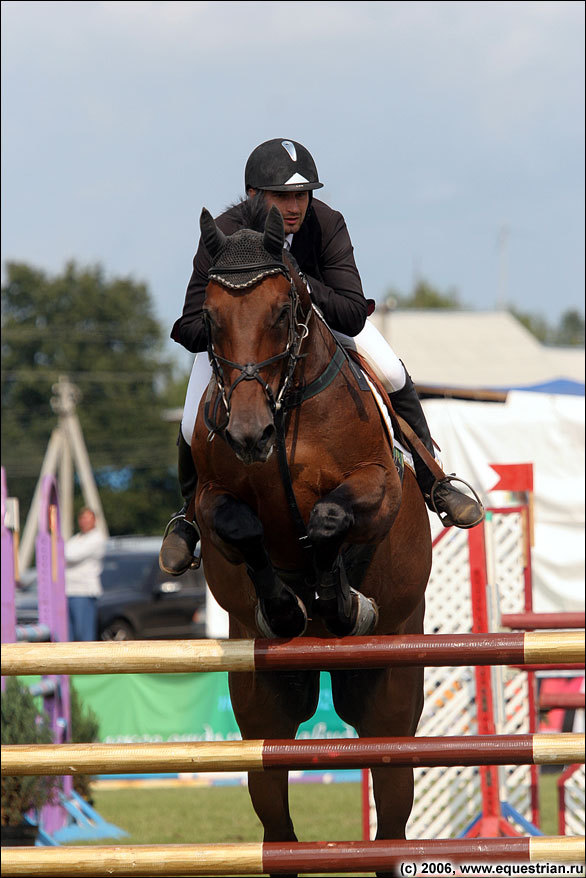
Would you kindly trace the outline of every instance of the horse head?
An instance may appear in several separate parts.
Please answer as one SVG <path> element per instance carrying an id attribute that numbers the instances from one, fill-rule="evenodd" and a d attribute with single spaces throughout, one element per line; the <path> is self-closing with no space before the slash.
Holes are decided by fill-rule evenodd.
<path id="1" fill-rule="evenodd" d="M 202 238 L 211 258 L 204 309 L 208 340 L 208 354 L 227 414 L 224 436 L 238 458 L 245 464 L 267 461 L 276 439 L 276 418 L 280 416 L 284 397 L 291 382 L 303 340 L 307 334 L 306 320 L 311 312 L 307 290 L 283 251 L 285 233 L 281 213 L 273 206 L 268 214 L 263 234 L 246 228 L 227 236 L 222 233 L 207 210 L 203 209 L 200 222 Z"/>

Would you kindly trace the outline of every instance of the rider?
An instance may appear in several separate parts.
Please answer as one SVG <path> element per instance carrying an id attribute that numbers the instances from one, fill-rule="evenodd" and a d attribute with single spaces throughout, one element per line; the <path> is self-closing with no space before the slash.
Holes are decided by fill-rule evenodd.
<path id="1" fill-rule="evenodd" d="M 308 284 L 312 300 L 336 335 L 346 347 L 355 347 L 372 365 L 385 384 L 391 387 L 390 398 L 394 409 L 408 424 L 434 457 L 434 446 L 423 411 L 412 381 L 403 364 L 367 317 L 374 309 L 374 302 L 365 298 L 353 254 L 353 248 L 343 216 L 313 196 L 313 191 L 322 187 L 314 160 L 308 150 L 296 141 L 278 138 L 264 142 L 255 148 L 248 159 L 245 170 L 246 197 L 216 219 L 217 226 L 228 235 L 243 227 L 262 229 L 266 213 L 273 204 L 277 206 L 284 220 L 286 238 L 285 245 L 295 259 Z M 168 574 L 179 575 L 191 565 L 199 537 L 196 525 L 186 520 L 185 514 L 198 482 L 190 447 L 198 406 L 212 375 L 207 355 L 207 339 L 202 317 L 210 258 L 201 240 L 193 261 L 193 272 L 188 285 L 182 315 L 174 324 L 170 337 L 196 355 L 188 386 L 178 443 L 178 469 L 180 488 L 185 504 L 180 512 L 173 516 L 167 527 L 160 552 L 160 565 Z M 447 481 L 438 482 L 422 458 L 413 452 L 417 481 L 429 507 L 440 513 L 443 523 L 465 528 L 473 527 L 483 519 L 484 511 L 480 504 Z"/>

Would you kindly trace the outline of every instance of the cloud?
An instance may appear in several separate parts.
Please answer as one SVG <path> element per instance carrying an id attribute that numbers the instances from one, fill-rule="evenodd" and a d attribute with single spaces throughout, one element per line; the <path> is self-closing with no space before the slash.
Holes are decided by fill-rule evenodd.
<path id="1" fill-rule="evenodd" d="M 23 259 L 58 270 L 66 258 L 103 262 L 109 271 L 131 272 L 150 283 L 169 323 L 180 307 L 192 257 L 201 205 L 217 213 L 241 193 L 244 159 L 258 142 L 279 135 L 301 140 L 312 150 L 326 187 L 322 194 L 347 217 L 370 295 L 382 295 L 388 285 L 408 288 L 415 258 L 440 286 L 460 285 L 463 299 L 486 305 L 493 293 L 486 279 L 498 229 L 504 221 L 511 223 L 511 280 L 530 306 L 558 309 L 567 301 L 582 302 L 583 274 L 584 4 L 572 2 L 176 2 L 7 2 L 2 9 L 4 257 Z"/>

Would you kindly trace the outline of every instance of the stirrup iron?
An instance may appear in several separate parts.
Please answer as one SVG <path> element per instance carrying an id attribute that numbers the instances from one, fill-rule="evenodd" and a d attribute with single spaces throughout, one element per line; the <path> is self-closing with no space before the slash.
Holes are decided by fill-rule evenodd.
<path id="1" fill-rule="evenodd" d="M 194 556 L 189 568 L 194 570 L 199 568 L 201 564 L 201 533 L 198 526 L 194 520 L 189 520 L 186 516 L 186 511 L 182 510 L 172 516 L 165 528 L 162 540 L 163 543 L 177 521 L 183 520 L 187 526 L 191 526 L 194 530 L 197 537 L 197 541 Z"/>
<path id="2" fill-rule="evenodd" d="M 475 500 L 484 513 L 484 506 L 478 494 L 472 485 L 454 473 L 451 473 L 435 480 L 430 491 L 429 498 L 429 503 L 432 509 L 437 515 L 445 528 L 455 525 L 455 524 L 449 517 L 446 512 L 443 517 L 438 508 L 436 503 L 435 494 L 438 488 L 445 484 L 450 484 L 454 482 L 458 482 L 466 486 L 471 492 Z M 484 514 L 482 518 L 474 524 L 468 525 L 456 525 L 464 529 L 475 526 L 483 520 Z"/>

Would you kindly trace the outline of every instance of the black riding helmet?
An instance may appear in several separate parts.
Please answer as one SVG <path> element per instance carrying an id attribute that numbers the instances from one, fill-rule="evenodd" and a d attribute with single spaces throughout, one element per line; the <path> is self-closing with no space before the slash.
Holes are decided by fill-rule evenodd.
<path id="1" fill-rule="evenodd" d="M 251 188 L 278 192 L 299 191 L 310 191 L 324 186 L 319 180 L 316 165 L 309 151 L 301 144 L 292 140 L 277 138 L 265 142 L 256 147 L 248 158 L 245 169 L 245 191 Z"/>

